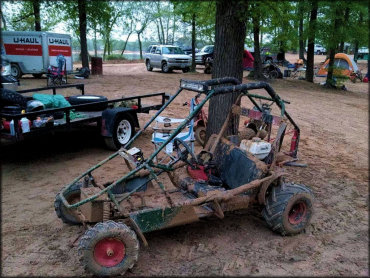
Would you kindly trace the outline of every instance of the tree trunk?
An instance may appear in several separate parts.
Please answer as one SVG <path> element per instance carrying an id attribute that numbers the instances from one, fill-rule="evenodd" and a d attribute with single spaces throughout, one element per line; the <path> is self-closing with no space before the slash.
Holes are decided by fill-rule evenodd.
<path id="1" fill-rule="evenodd" d="M 126 48 L 129 38 L 132 33 L 132 30 L 128 35 L 125 42 L 122 50 L 121 54 L 122 56 Z"/>
<path id="2" fill-rule="evenodd" d="M 140 59 L 143 59 L 142 48 L 142 43 L 140 37 L 141 33 L 139 33 L 141 32 L 137 33 L 139 45 L 140 55 Z"/>
<path id="3" fill-rule="evenodd" d="M 110 39 L 111 38 L 107 37 L 107 46 L 108 56 L 111 55 L 111 50 Z"/>
<path id="4" fill-rule="evenodd" d="M 241 17 L 247 13 L 247 1 L 240 1 L 236 2 L 225 0 L 219 0 L 216 5 L 215 43 L 214 50 L 214 66 L 212 72 L 212 78 L 230 77 L 234 77 L 241 81 L 243 76 L 242 57 L 243 59 L 244 42 L 246 34 L 246 30 L 245 19 Z M 210 99 L 208 122 L 206 134 L 208 139 L 210 135 L 219 132 L 233 104 L 240 93 L 231 93 L 229 94 L 216 96 Z M 231 119 L 225 135 L 233 134 L 237 134 L 239 123 L 239 117 L 236 116 Z"/>
<path id="5" fill-rule="evenodd" d="M 97 57 L 97 28 L 98 27 L 94 26 L 94 47 L 95 57 Z"/>
<path id="6" fill-rule="evenodd" d="M 3 29 L 6 30 L 7 30 L 7 27 L 5 18 L 3 13 L 1 13 L 1 21 L 3 25 Z"/>
<path id="7" fill-rule="evenodd" d="M 357 58 L 359 47 L 359 42 L 356 38 L 355 42 L 354 53 L 354 57 L 356 64 L 357 62 Z M 360 11 L 358 24 L 361 25 L 363 20 L 363 15 L 361 11 Z"/>
<path id="8" fill-rule="evenodd" d="M 41 31 L 41 27 L 40 10 L 40 0 L 34 0 L 33 2 L 32 0 L 34 14 L 35 20 L 35 31 Z"/>
<path id="9" fill-rule="evenodd" d="M 341 30 L 342 28 L 341 40 L 339 48 L 339 52 L 342 53 L 344 52 L 344 42 L 345 44 L 343 36 L 346 29 L 345 27 L 347 26 L 342 26 Z M 342 25 L 347 25 L 349 18 L 349 11 L 350 11 L 348 7 L 345 10 L 344 17 L 344 21 L 343 19 Z"/>
<path id="10" fill-rule="evenodd" d="M 259 36 L 260 28 L 259 12 L 254 12 L 252 16 L 253 25 L 254 45 L 254 78 L 258 80 L 265 79 L 262 73 L 262 64 L 260 52 Z M 259 8 L 257 7 L 258 8 L 254 10 L 256 10 Z"/>
<path id="11" fill-rule="evenodd" d="M 173 30 L 172 34 L 173 32 L 172 37 L 172 46 L 174 43 L 175 36 L 176 24 L 175 19 L 175 15 L 174 13 L 173 22 Z"/>
<path id="12" fill-rule="evenodd" d="M 163 42 L 161 38 L 160 29 L 158 22 L 156 22 L 157 29 L 158 35 L 159 44 L 163 44 Z"/>
<path id="13" fill-rule="evenodd" d="M 88 67 L 89 69 L 88 52 L 87 45 L 86 32 L 87 28 L 86 13 L 86 0 L 78 0 L 78 4 L 79 22 L 80 35 L 81 49 L 81 53 L 82 67 Z"/>
<path id="14" fill-rule="evenodd" d="M 306 60 L 304 56 L 304 50 L 305 44 L 304 46 L 303 31 L 303 22 L 304 10 L 303 8 L 304 2 L 300 1 L 302 2 L 299 2 L 299 7 L 298 11 L 299 17 L 299 59 L 303 59 L 304 62 L 306 62 Z"/>
<path id="15" fill-rule="evenodd" d="M 318 10 L 318 4 L 317 0 L 313 0 L 311 3 L 311 8 L 309 25 L 308 40 L 307 58 L 306 71 L 306 81 L 311 82 L 313 83 L 314 73 L 314 46 L 315 38 L 316 26 L 316 22 Z"/>
<path id="16" fill-rule="evenodd" d="M 339 27 L 340 23 L 340 15 L 341 17 L 340 11 L 340 7 L 337 5 L 335 9 L 335 14 L 334 25 L 332 29 L 332 41 L 330 45 L 329 54 L 329 58 L 330 60 L 328 66 L 328 72 L 326 81 L 326 85 L 327 87 L 331 87 L 335 86 L 335 82 L 333 78 L 334 64 L 335 52 L 337 44 L 338 45 L 336 41 L 335 40 L 336 33 Z"/>
<path id="17" fill-rule="evenodd" d="M 195 53 L 196 37 L 196 21 L 195 23 L 196 16 L 194 12 L 192 15 L 192 60 L 191 71 L 194 72 L 196 71 L 195 57 Z"/>

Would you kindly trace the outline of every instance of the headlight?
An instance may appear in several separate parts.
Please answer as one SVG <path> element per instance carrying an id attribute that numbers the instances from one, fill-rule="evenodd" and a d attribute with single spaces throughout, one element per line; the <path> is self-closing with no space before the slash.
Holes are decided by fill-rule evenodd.
<path id="1" fill-rule="evenodd" d="M 168 62 L 173 63 L 177 62 L 176 61 L 176 59 L 168 59 Z"/>

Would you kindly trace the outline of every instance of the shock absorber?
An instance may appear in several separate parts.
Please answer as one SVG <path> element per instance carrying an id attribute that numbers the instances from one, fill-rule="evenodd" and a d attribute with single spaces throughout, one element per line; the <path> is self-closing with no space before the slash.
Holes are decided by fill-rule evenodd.
<path id="1" fill-rule="evenodd" d="M 105 201 L 103 204 L 103 222 L 108 221 L 110 218 L 110 211 L 111 213 L 110 207 L 111 209 L 110 203 L 109 201 Z"/>

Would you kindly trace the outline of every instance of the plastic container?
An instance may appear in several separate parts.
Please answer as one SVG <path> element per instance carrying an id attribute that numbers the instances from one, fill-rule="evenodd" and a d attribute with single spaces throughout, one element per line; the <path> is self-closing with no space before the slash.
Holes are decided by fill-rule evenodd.
<path id="1" fill-rule="evenodd" d="M 21 121 L 22 132 L 25 133 L 29 132 L 30 130 L 30 122 L 26 117 L 22 117 L 24 118 L 21 118 L 20 123 Z"/>
<path id="2" fill-rule="evenodd" d="M 271 149 L 271 144 L 265 141 L 264 141 L 257 137 L 255 137 L 251 139 L 253 140 L 248 140 L 244 139 L 241 141 L 240 148 L 251 153 L 259 159 L 261 160 L 263 159 L 270 153 Z"/>

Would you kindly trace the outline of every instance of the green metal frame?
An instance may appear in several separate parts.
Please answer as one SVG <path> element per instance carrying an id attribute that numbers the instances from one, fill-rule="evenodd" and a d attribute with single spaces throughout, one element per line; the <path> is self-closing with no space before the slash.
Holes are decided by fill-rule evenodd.
<path id="1" fill-rule="evenodd" d="M 120 202 L 122 202 L 139 189 L 142 185 L 139 186 L 118 201 L 110 191 L 116 185 L 128 179 L 143 169 L 147 169 L 149 172 L 150 180 L 156 179 L 161 189 L 165 191 L 163 184 L 158 181 L 158 175 L 166 171 L 171 171 L 174 169 L 170 166 L 161 164 L 155 164 L 153 160 L 163 148 L 175 138 L 189 123 L 200 111 L 208 100 L 213 97 L 217 93 L 215 89 L 211 89 L 203 92 L 206 96 L 174 131 L 162 145 L 155 151 L 141 164 L 99 192 L 92 196 L 73 204 L 69 204 L 65 198 L 64 193 L 77 182 L 86 176 L 91 176 L 92 172 L 119 155 L 119 150 L 83 173 L 72 181 L 71 183 L 64 187 L 60 194 L 61 199 L 66 208 L 76 208 L 84 204 L 94 200 L 103 194 L 107 193 L 112 202 L 118 207 Z M 149 126 L 173 101 L 183 90 L 181 87 L 145 125 L 124 147 L 126 149 L 135 141 L 137 137 L 141 135 Z M 240 93 L 246 96 L 256 105 L 254 98 L 259 99 L 273 101 L 281 108 L 281 114 L 283 117 L 286 112 L 284 103 L 289 103 L 277 97 L 276 99 L 249 93 L 246 89 L 241 89 Z M 161 170 L 157 176 L 153 168 L 157 168 Z"/>

